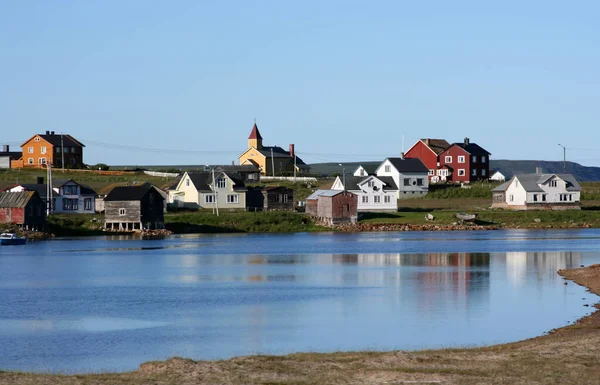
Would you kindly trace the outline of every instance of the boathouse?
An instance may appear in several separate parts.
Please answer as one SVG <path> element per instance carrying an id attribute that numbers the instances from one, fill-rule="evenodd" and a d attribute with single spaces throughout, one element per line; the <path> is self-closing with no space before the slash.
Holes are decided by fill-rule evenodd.
<path id="1" fill-rule="evenodd" d="M 158 188 L 149 183 L 145 183 L 137 186 L 119 186 L 114 188 L 104 199 L 105 221 L 104 229 L 115 231 L 131 231 L 147 229 L 164 229 L 164 197 L 158 190 Z"/>
<path id="2" fill-rule="evenodd" d="M 46 223 L 46 209 L 44 203 L 36 191 L 23 191 L 21 192 L 0 192 L 0 223 L 4 224 L 15 225 L 24 230 L 43 231 Z"/>

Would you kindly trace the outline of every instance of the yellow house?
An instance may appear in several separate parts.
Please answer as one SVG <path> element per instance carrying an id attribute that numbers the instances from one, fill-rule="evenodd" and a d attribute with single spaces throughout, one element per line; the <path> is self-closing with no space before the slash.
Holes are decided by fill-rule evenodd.
<path id="1" fill-rule="evenodd" d="M 289 145 L 289 151 L 286 151 L 282 148 L 278 146 L 263 146 L 263 139 L 255 122 L 248 140 L 248 149 L 239 156 L 239 165 L 253 165 L 259 168 L 262 175 L 273 176 L 288 176 L 293 175 L 295 167 L 297 173 L 308 173 L 310 169 L 295 153 L 294 143 Z"/>

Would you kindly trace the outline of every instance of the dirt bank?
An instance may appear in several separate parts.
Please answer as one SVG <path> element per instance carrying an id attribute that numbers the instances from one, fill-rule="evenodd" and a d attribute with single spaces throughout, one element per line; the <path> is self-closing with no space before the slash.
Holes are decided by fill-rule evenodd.
<path id="1" fill-rule="evenodd" d="M 414 352 L 366 352 L 322 354 L 311 353 L 295 354 L 281 357 L 269 356 L 250 356 L 221 361 L 196 361 L 174 357 L 166 361 L 145 363 L 134 373 L 65 376 L 0 372 L 0 384 L 162 384 L 386 384 L 548 384 L 600 384 L 600 312 L 596 312 L 570 326 L 554 330 L 547 335 L 519 342 L 482 348 L 433 350 Z M 590 291 L 600 295 L 600 265 L 558 272 L 562 276 L 587 287 Z"/>

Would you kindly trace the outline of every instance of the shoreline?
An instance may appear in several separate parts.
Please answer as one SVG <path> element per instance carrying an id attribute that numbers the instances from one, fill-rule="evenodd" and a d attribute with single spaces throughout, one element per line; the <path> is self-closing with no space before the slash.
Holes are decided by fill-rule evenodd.
<path id="1" fill-rule="evenodd" d="M 102 384 L 111 383 L 134 384 L 306 384 L 427 383 L 460 384 L 524 384 L 537 383 L 594 384 L 598 383 L 600 353 L 600 304 L 594 304 L 595 312 L 567 326 L 551 330 L 547 334 L 517 342 L 476 348 L 457 348 L 415 351 L 314 353 L 297 353 L 284 356 L 247 356 L 215 361 L 198 361 L 177 357 L 166 360 L 142 363 L 138 371 L 121 373 L 62 375 L 13 372 L 0 372 L 0 384 Z M 593 294 L 600 295 L 600 264 L 574 269 L 560 270 L 556 273 L 570 281 L 565 284 L 577 284 L 584 287 Z"/>

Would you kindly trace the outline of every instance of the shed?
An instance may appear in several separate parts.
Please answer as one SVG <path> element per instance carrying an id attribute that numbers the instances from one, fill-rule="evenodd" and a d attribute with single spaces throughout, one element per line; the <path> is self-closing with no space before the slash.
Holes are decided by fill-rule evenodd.
<path id="1" fill-rule="evenodd" d="M 46 221 L 46 213 L 44 203 L 36 191 L 24 191 L 20 192 L 4 192 L 0 193 L 0 223 L 16 225 L 23 229 L 39 231 L 44 229 Z"/>
<path id="2" fill-rule="evenodd" d="M 294 190 L 283 186 L 268 186 L 260 188 L 248 188 L 247 197 L 246 201 L 248 206 L 248 210 L 254 211 L 257 210 L 267 210 L 290 211 L 294 210 Z"/>
<path id="3" fill-rule="evenodd" d="M 320 222 L 330 225 L 334 225 L 344 223 L 355 223 L 357 219 L 357 214 L 358 198 L 356 194 L 345 190 L 317 190 L 306 199 L 306 213 L 316 218 Z"/>
<path id="4" fill-rule="evenodd" d="M 105 229 L 123 231 L 127 231 L 147 229 L 160 229 L 164 228 L 164 198 L 159 189 L 148 182 L 138 186 L 119 186 L 112 189 L 104 199 L 105 221 Z"/>

